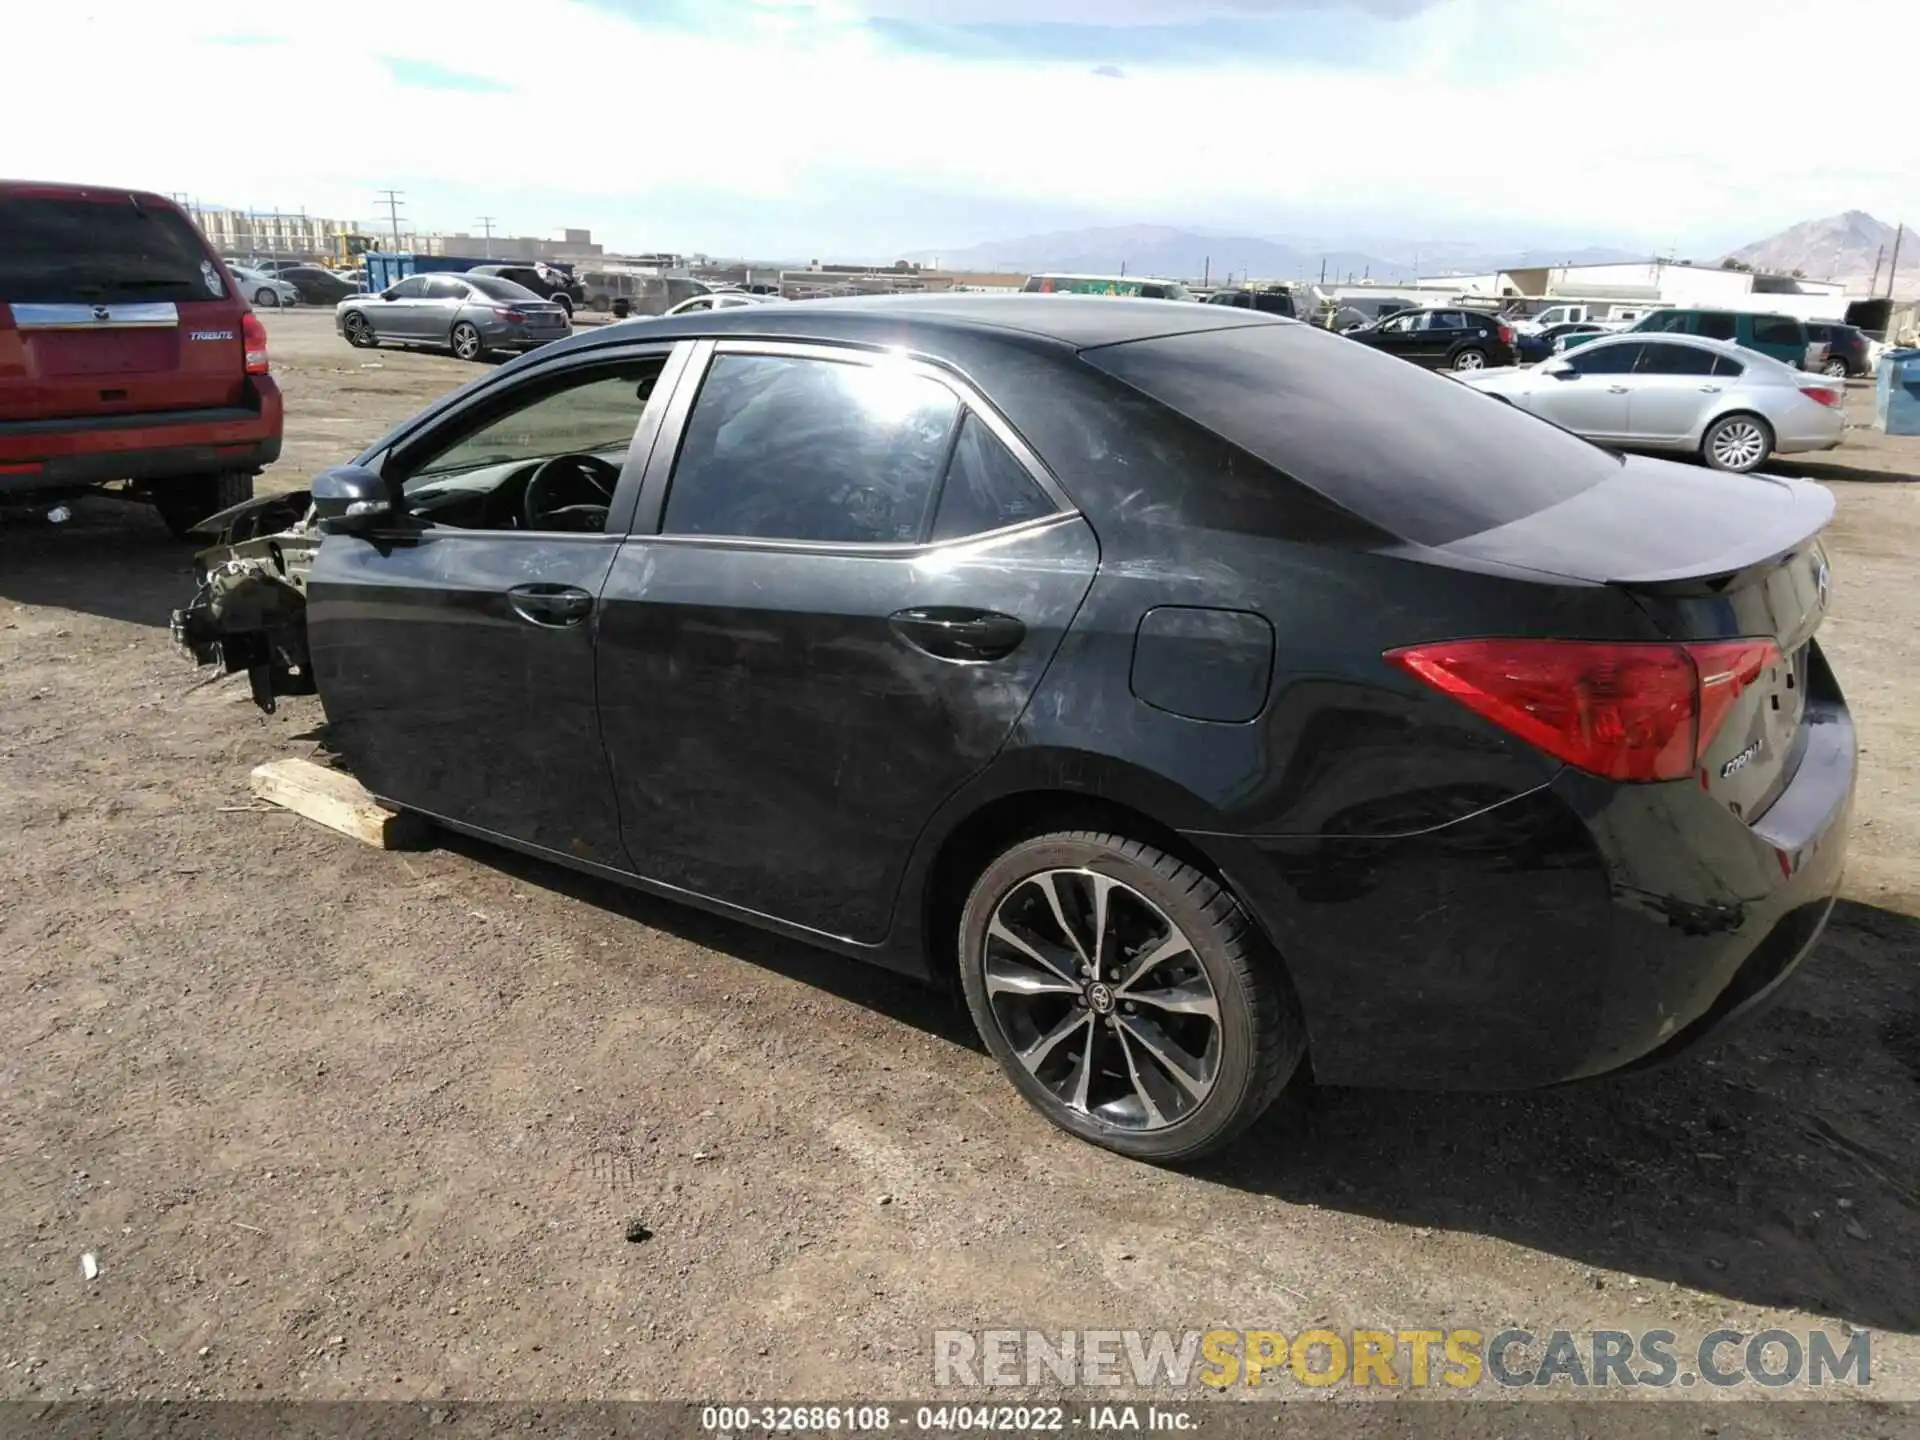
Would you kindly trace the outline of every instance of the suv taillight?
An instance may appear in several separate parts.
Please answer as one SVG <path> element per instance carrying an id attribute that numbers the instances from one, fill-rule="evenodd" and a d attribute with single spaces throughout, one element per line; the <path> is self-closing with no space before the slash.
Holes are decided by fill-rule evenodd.
<path id="1" fill-rule="evenodd" d="M 270 367 L 266 329 L 256 314 L 249 310 L 242 315 L 241 330 L 245 353 L 245 373 L 252 375 L 263 375 L 269 373 Z"/>
<path id="2" fill-rule="evenodd" d="M 1742 692 L 1783 658 L 1774 640 L 1755 639 L 1679 644 L 1502 639 L 1440 642 L 1387 652 L 1385 659 L 1546 753 L 1588 772 L 1618 781 L 1666 781 L 1686 778 L 1710 746 Z"/>

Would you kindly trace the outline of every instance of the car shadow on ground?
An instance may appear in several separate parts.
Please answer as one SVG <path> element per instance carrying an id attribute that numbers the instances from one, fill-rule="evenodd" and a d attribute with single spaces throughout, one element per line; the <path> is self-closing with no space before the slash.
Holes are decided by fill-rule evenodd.
<path id="1" fill-rule="evenodd" d="M 1671 1318 L 1661 1282 L 1672 1282 L 1748 1304 L 1798 1308 L 1881 1330 L 1920 1331 L 1920 1100 L 1920 998 L 1913 981 L 1920 920 L 1843 901 L 1820 944 L 1770 1012 L 1709 1050 L 1654 1071 L 1517 1095 L 1408 1094 L 1327 1088 L 1290 1095 L 1237 1149 L 1204 1168 L 1212 1180 L 1279 1198 L 1411 1225 L 1489 1235 L 1590 1266 L 1595 1290 L 1622 1290 L 1613 1270 L 1642 1280 L 1600 1304 L 1619 1306 L 1623 1323 L 1660 1324 Z"/>
<path id="2" fill-rule="evenodd" d="M 50 505 L 12 505 L 0 510 L 0 602 L 54 607 L 147 626 L 167 627 L 172 609 L 185 605 L 193 592 L 192 560 L 197 544 L 172 537 L 149 505 L 100 497 L 87 497 L 66 502 L 73 518 L 58 524 L 45 518 Z"/>
<path id="3" fill-rule="evenodd" d="M 435 831 L 432 844 L 541 888 L 549 889 L 659 931 L 774 972 L 919 1029 L 955 1045 L 986 1053 L 962 1004 L 953 992 L 686 905 L 657 897 L 500 846 L 447 831 Z M 308 737 L 325 746 L 324 727 Z"/>
<path id="4" fill-rule="evenodd" d="M 1920 475 L 1894 471 L 1880 471 L 1857 466 L 1782 455 L 1769 462 L 1765 468 L 1766 473 L 1826 482 L 1840 482 L 1874 484 L 1920 484 Z"/>
<path id="5" fill-rule="evenodd" d="M 1653 1072 L 1516 1095 L 1433 1094 L 1297 1087 L 1229 1153 L 1192 1168 L 1197 1178 L 1276 1198 L 1418 1227 L 1484 1234 L 1593 1267 L 1590 1282 L 1624 1323 L 1655 1327 L 1668 1321 L 1667 1281 L 1747 1304 L 1798 1308 L 1878 1329 L 1920 1331 L 1920 1294 L 1910 1280 L 1920 1262 L 1920 994 L 1912 982 L 1920 921 L 1875 907 L 1842 902 L 1822 942 L 1772 1011 L 1716 1048 Z M 964 1008 L 949 992 L 468 837 L 442 833 L 434 842 L 479 863 L 823 990 L 975 1052 L 983 1050 Z"/>

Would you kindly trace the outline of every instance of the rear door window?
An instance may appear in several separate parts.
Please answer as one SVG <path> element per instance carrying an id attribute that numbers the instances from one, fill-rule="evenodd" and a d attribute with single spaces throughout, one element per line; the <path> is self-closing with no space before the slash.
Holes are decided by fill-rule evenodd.
<path id="1" fill-rule="evenodd" d="M 427 280 L 425 286 L 425 298 L 436 300 L 456 300 L 468 298 L 467 286 L 460 281 L 445 277 L 432 277 Z"/>
<path id="2" fill-rule="evenodd" d="M 905 367 L 788 356 L 721 354 L 714 359 L 692 411 L 667 494 L 663 531 L 668 534 L 747 537 L 844 544 L 899 544 L 921 540 L 961 410 L 956 395 L 941 383 Z"/>
<path id="3" fill-rule="evenodd" d="M 1805 332 L 1800 321 L 1790 318 L 1757 316 L 1752 324 L 1755 343 L 1788 346 L 1797 346 L 1806 344 Z"/>
<path id="4" fill-rule="evenodd" d="M 227 296 L 227 283 L 190 222 L 173 209 L 134 204 L 129 198 L 107 201 L 17 196 L 0 196 L 0 303 L 106 303 L 207 301 Z"/>
<path id="5" fill-rule="evenodd" d="M 1619 472 L 1618 457 L 1514 407 L 1494 405 L 1463 385 L 1311 327 L 1260 325 L 1153 338 L 1084 350 L 1082 360 L 1215 434 L 1289 478 L 1392 534 L 1421 545 L 1437 545 L 1515 521 L 1571 498 Z M 1365 423 L 1368 415 L 1393 417 L 1390 424 Z"/>
<path id="6" fill-rule="evenodd" d="M 1730 356 L 1721 355 L 1715 357 L 1712 374 L 1716 377 L 1736 378 L 1744 374 L 1745 365 Z"/>
<path id="7" fill-rule="evenodd" d="M 979 534 L 1036 519 L 1055 511 L 1055 505 L 1011 451 L 978 416 L 970 413 L 963 421 L 940 497 L 931 537 L 935 542 Z"/>
<path id="8" fill-rule="evenodd" d="M 1731 341 L 1736 338 L 1737 322 L 1734 314 L 1723 312 L 1704 312 L 1695 317 L 1696 323 L 1691 327 L 1693 332 L 1707 338 Z"/>
<path id="9" fill-rule="evenodd" d="M 1698 347 L 1670 342 L 1655 342 L 1641 346 L 1641 357 L 1635 373 L 1686 376 L 1710 376 L 1713 372 L 1715 353 Z"/>

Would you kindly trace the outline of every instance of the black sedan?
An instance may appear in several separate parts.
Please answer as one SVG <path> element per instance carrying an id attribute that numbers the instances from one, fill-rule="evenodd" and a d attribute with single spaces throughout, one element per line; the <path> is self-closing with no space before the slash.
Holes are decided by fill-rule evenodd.
<path id="1" fill-rule="evenodd" d="M 1307 1060 L 1319 1082 L 1463 1089 L 1544 1085 L 1670 1057 L 1771 996 L 1820 934 L 1839 881 L 1855 778 L 1854 726 L 1815 636 L 1828 604 L 1824 489 L 1615 455 L 1483 395 L 1305 325 L 1220 306 L 1062 297 L 908 297 L 726 309 L 602 328 L 515 361 L 445 398 L 297 496 L 235 514 L 175 632 L 199 658 L 249 672 L 262 703 L 317 685 L 338 750 L 374 794 L 462 831 L 961 990 L 986 1043 L 1025 1098 L 1067 1131 L 1136 1157 L 1179 1161 L 1222 1145 L 1262 1112 Z"/>
<path id="2" fill-rule="evenodd" d="M 1518 364 L 1514 332 L 1504 321 L 1483 312 L 1460 308 L 1431 308 L 1400 311 L 1372 323 L 1342 332 L 1348 339 L 1416 363 L 1426 368 L 1468 371 Z"/>
<path id="3" fill-rule="evenodd" d="M 349 296 L 360 292 L 355 283 L 339 273 L 316 265 L 282 266 L 278 277 L 296 288 L 303 303 L 331 305 Z"/>

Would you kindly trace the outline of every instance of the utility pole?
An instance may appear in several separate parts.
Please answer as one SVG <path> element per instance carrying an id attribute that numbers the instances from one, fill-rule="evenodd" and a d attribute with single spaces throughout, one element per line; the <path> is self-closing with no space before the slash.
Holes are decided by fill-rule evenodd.
<path id="1" fill-rule="evenodd" d="M 485 258 L 491 259 L 491 229 L 496 217 L 488 216 L 476 217 L 483 226 L 484 244 L 484 254 Z"/>
<path id="2" fill-rule="evenodd" d="M 400 233 L 398 227 L 398 210 L 402 208 L 401 199 L 404 193 L 396 190 L 388 189 L 377 192 L 381 202 L 388 207 L 394 249 L 397 254 L 400 250 Z"/>
<path id="3" fill-rule="evenodd" d="M 1203 288 L 1210 288 L 1210 255 L 1203 258 Z"/>
<path id="4" fill-rule="evenodd" d="M 1327 263 L 1326 258 L 1323 254 L 1320 270 L 1320 285 L 1324 287 L 1326 280 L 1326 271 Z"/>
<path id="5" fill-rule="evenodd" d="M 1869 289 L 1869 298 L 1877 297 L 1878 285 L 1878 277 L 1885 258 L 1886 247 L 1883 243 L 1878 250 L 1874 269 Z"/>
<path id="6" fill-rule="evenodd" d="M 1895 281 L 1904 232 L 1904 221 L 1897 228 L 1893 251 L 1888 270 L 1889 277 L 1887 298 L 1892 299 L 1895 293 Z"/>

